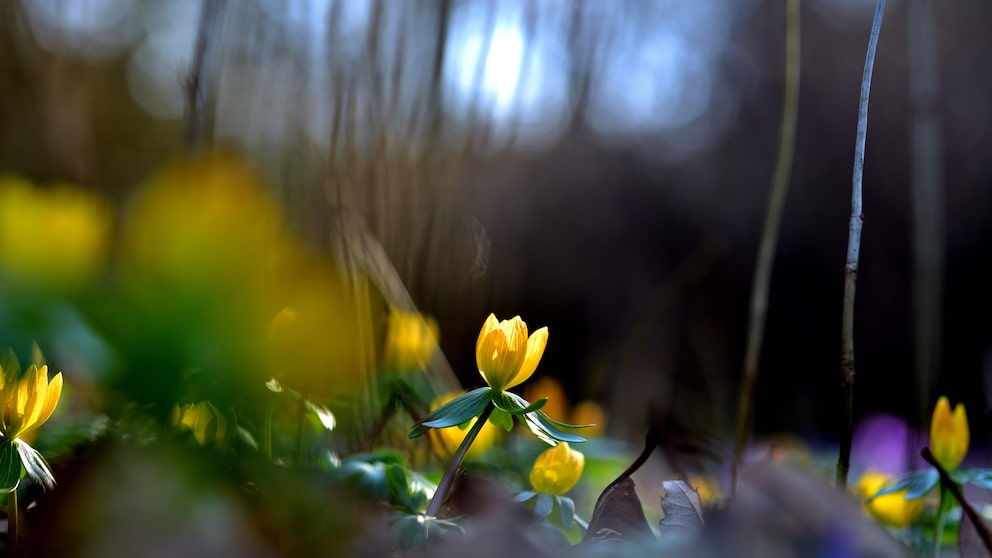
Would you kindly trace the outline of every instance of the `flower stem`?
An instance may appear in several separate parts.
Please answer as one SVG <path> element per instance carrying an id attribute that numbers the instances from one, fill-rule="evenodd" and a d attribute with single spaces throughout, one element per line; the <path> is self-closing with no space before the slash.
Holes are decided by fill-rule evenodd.
<path id="1" fill-rule="evenodd" d="M 436 490 L 427 510 L 427 516 L 436 517 L 453 482 L 455 476 L 468 450 L 495 408 L 493 403 L 489 402 L 465 436 L 446 470 Z"/>
<path id="2" fill-rule="evenodd" d="M 18 548 L 18 506 L 17 493 L 16 488 L 8 493 L 8 533 L 7 537 L 8 541 L 8 547 L 12 552 Z"/>
<path id="3" fill-rule="evenodd" d="M 947 513 L 950 509 L 953 498 L 945 484 L 943 478 L 940 483 L 938 510 L 931 555 L 932 558 L 939 558 L 941 554 L 943 539 L 943 535 Z"/>

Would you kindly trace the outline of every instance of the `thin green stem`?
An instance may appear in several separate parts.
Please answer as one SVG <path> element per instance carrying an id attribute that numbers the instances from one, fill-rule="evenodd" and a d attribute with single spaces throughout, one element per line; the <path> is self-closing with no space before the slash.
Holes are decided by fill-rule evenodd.
<path id="1" fill-rule="evenodd" d="M 303 464 L 304 450 L 304 442 L 306 422 L 307 406 L 307 400 L 305 397 L 301 397 L 299 404 L 299 409 L 296 436 L 296 462 L 299 466 Z"/>
<path id="2" fill-rule="evenodd" d="M 942 480 L 940 484 L 938 509 L 931 554 L 931 558 L 939 558 L 941 554 L 943 544 L 943 534 L 947 515 L 952 497 L 949 493 Z"/>
<path id="3" fill-rule="evenodd" d="M 798 116 L 800 73 L 800 0 L 787 0 L 785 19 L 785 64 L 784 94 L 777 160 L 768 201 L 767 211 L 753 279 L 747 340 L 741 387 L 739 393 L 737 429 L 734 459 L 732 466 L 732 492 L 736 489 L 737 469 L 750 436 L 753 411 L 753 404 L 766 319 L 771 275 L 784 206 L 787 196 L 794 154 Z"/>
<path id="4" fill-rule="evenodd" d="M 852 210 L 849 223 L 849 239 L 845 270 L 844 294 L 842 312 L 842 348 L 840 374 L 842 423 L 842 432 L 836 474 L 837 488 L 846 489 L 853 434 L 853 400 L 855 371 L 854 364 L 854 346 L 853 337 L 856 283 L 858 271 L 863 220 L 862 191 L 870 87 L 876 50 L 886 0 L 878 0 L 870 35 L 861 87 L 852 190 Z"/>
<path id="5" fill-rule="evenodd" d="M 263 455 L 270 461 L 272 458 L 272 424 L 275 412 L 275 402 L 267 402 L 263 411 L 262 426 L 262 438 L 261 442 Z"/>
<path id="6" fill-rule="evenodd" d="M 434 494 L 427 510 L 427 515 L 433 517 L 437 516 L 461 464 L 471 445 L 488 420 L 495 408 L 493 403 L 489 402 L 465 436 L 448 466 Z"/>
<path id="7" fill-rule="evenodd" d="M 12 554 L 17 549 L 18 545 L 19 524 L 18 519 L 18 503 L 17 492 L 16 488 L 8 493 L 8 546 Z"/>

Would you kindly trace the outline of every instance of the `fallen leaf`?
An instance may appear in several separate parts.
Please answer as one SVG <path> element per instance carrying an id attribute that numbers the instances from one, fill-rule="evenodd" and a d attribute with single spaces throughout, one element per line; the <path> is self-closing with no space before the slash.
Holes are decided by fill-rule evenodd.
<path id="1" fill-rule="evenodd" d="M 609 485 L 598 500 L 584 538 L 582 542 L 618 539 L 630 541 L 653 536 L 653 532 L 647 522 L 642 505 L 635 491 L 635 482 L 628 477 L 617 483 Z"/>
<path id="2" fill-rule="evenodd" d="M 693 534 L 699 531 L 704 525 L 701 502 L 698 492 L 684 481 L 680 480 L 664 481 L 661 505 L 664 516 L 659 523 L 659 535 L 676 534 L 680 535 Z"/>

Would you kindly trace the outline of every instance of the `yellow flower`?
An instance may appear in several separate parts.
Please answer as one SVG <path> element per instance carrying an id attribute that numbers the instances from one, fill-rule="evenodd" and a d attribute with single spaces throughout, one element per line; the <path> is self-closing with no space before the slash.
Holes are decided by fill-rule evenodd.
<path id="1" fill-rule="evenodd" d="M 387 366 L 402 370 L 416 370 L 424 368 L 436 349 L 439 330 L 437 322 L 432 317 L 425 317 L 417 313 L 394 311 L 389 316 L 386 336 L 384 360 Z"/>
<path id="2" fill-rule="evenodd" d="M 537 491 L 557 495 L 562 495 L 569 491 L 579 480 L 584 466 L 584 455 L 570 448 L 567 442 L 560 442 L 558 445 L 543 452 L 536 460 L 529 477 L 532 487 Z"/>
<path id="3" fill-rule="evenodd" d="M 9 440 L 15 440 L 36 429 L 50 418 L 60 398 L 63 382 L 62 373 L 57 373 L 49 383 L 47 365 L 39 366 L 32 364 L 21 377 L 17 377 L 17 370 L 4 370 L 0 376 L 0 435 Z"/>
<path id="4" fill-rule="evenodd" d="M 882 495 L 865 503 L 865 509 L 872 517 L 885 524 L 895 527 L 904 527 L 914 522 L 922 512 L 923 506 L 923 499 L 913 499 L 907 500 L 905 497 L 906 489 L 899 492 Z M 867 499 L 876 493 L 888 479 L 886 475 L 873 471 L 868 471 L 860 478 L 857 484 L 857 491 L 862 497 Z"/>
<path id="5" fill-rule="evenodd" d="M 0 176 L 0 267 L 13 278 L 26 284 L 39 285 L 61 291 L 77 286 L 95 278 L 101 273 L 107 260 L 112 218 L 110 210 L 97 199 L 79 189 L 64 185 L 49 189 L 40 189 L 21 179 Z"/>
<path id="6" fill-rule="evenodd" d="M 586 401 L 578 403 L 574 408 L 571 414 L 570 423 L 578 425 L 590 424 L 594 426 L 586 428 L 582 432 L 585 437 L 594 437 L 602 435 L 605 430 L 606 418 L 606 414 L 601 405 L 594 401 Z"/>
<path id="7" fill-rule="evenodd" d="M 221 441 L 226 433 L 226 420 L 207 400 L 194 404 L 188 404 L 181 407 L 175 407 L 173 411 L 173 421 L 175 425 L 191 430 L 196 440 L 201 446 L 206 444 L 210 441 Z"/>
<path id="8" fill-rule="evenodd" d="M 464 429 L 459 426 L 453 426 L 445 428 L 434 428 L 429 430 L 429 434 L 433 443 L 443 457 L 448 458 L 455 453 L 468 432 L 478 419 L 473 417 Z M 468 450 L 467 456 L 477 459 L 482 456 L 488 448 L 492 446 L 499 434 L 500 428 L 487 421 Z M 434 401 L 431 406 L 432 411 L 462 395 L 464 391 L 447 394 Z"/>
<path id="9" fill-rule="evenodd" d="M 555 378 L 550 376 L 542 375 L 530 382 L 522 390 L 521 394 L 524 399 L 530 402 L 534 402 L 542 398 L 548 398 L 547 402 L 541 410 L 548 416 L 563 420 L 567 419 L 569 406 L 567 397 L 563 388 L 559 381 Z"/>
<path id="10" fill-rule="evenodd" d="M 951 414 L 949 401 L 945 396 L 941 396 L 936 404 L 931 421 L 930 436 L 931 451 L 940 465 L 947 471 L 952 471 L 963 461 L 968 449 L 970 436 L 968 423 L 964 405 L 959 403 Z"/>
<path id="11" fill-rule="evenodd" d="M 534 372 L 546 346 L 548 335 L 548 327 L 542 327 L 529 336 L 526 323 L 518 316 L 508 320 L 499 321 L 494 314 L 490 314 L 483 326 L 477 341 L 476 354 L 479 371 L 489 386 L 498 393 L 526 381 Z"/>

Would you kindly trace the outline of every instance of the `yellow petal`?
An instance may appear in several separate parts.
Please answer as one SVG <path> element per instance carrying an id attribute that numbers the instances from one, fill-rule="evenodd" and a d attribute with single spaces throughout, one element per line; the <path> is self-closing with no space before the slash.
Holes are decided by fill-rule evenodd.
<path id="1" fill-rule="evenodd" d="M 511 351 L 507 338 L 504 332 L 498 329 L 489 333 L 482 344 L 480 364 L 480 372 L 485 380 L 494 390 L 501 391 L 509 380 L 516 374 L 523 359 L 523 353 L 519 352 L 515 353 Z"/>
<path id="2" fill-rule="evenodd" d="M 477 340 L 476 354 L 477 358 L 477 364 L 480 371 L 483 370 L 484 355 L 483 346 L 486 339 L 493 330 L 498 326 L 499 322 L 495 315 L 491 313 L 484 323 Z"/>
<path id="3" fill-rule="evenodd" d="M 56 407 L 60 398 L 63 385 L 63 377 L 60 371 L 48 384 L 45 392 L 40 414 L 37 419 L 37 427 L 44 423 L 50 418 Z M 47 373 L 44 375 L 47 377 Z"/>
<path id="4" fill-rule="evenodd" d="M 939 463 L 948 471 L 954 470 L 963 460 L 967 452 L 970 441 L 970 436 L 966 413 L 963 404 L 958 403 L 952 416 L 948 399 L 942 395 L 937 402 L 931 421 L 930 436 L 931 450 Z"/>
<path id="5" fill-rule="evenodd" d="M 913 499 L 909 500 L 905 499 L 906 489 L 898 492 L 877 497 L 865 503 L 865 510 L 872 516 L 883 523 L 896 527 L 904 527 L 914 522 L 922 512 L 923 506 L 923 499 Z M 888 479 L 884 474 L 872 471 L 868 471 L 860 478 L 857 484 L 857 490 L 866 499 L 874 495 Z"/>
<path id="6" fill-rule="evenodd" d="M 571 449 L 567 442 L 561 442 L 556 446 L 545 451 L 537 458 L 529 476 L 529 479 L 535 491 L 558 495 L 562 495 L 572 488 L 578 481 L 584 467 L 584 455 L 580 452 Z"/>
<path id="7" fill-rule="evenodd" d="M 522 383 L 532 376 L 543 354 L 547 343 L 548 335 L 548 327 L 542 327 L 529 336 L 527 342 L 526 353 L 520 368 L 518 372 L 506 387 L 506 389 L 513 387 Z"/>

